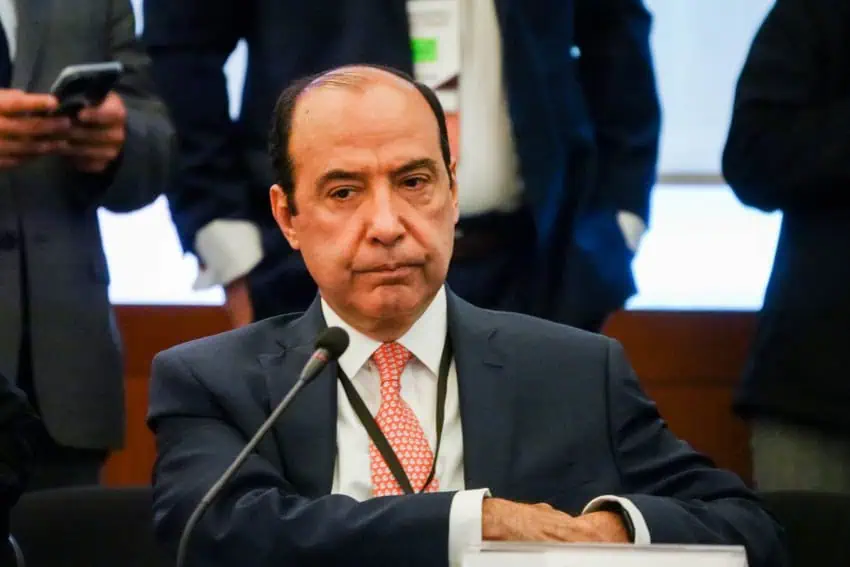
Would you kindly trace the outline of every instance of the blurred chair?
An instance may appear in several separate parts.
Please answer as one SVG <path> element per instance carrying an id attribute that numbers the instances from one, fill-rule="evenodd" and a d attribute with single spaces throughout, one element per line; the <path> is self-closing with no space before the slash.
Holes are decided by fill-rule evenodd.
<path id="1" fill-rule="evenodd" d="M 791 567 L 850 567 L 850 494 L 832 493 L 809 491 L 766 491 L 761 493 L 765 506 L 775 517 L 785 529 L 791 561 Z"/>
<path id="2" fill-rule="evenodd" d="M 26 567 L 172 567 L 173 563 L 155 541 L 152 528 L 151 491 L 150 487 L 114 488 L 93 486 L 53 489 L 24 494 L 12 511 L 11 533 L 19 545 Z"/>

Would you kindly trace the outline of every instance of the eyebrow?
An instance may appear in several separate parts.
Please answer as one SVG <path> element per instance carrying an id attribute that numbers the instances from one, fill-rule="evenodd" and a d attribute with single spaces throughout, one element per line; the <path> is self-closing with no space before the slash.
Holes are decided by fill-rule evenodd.
<path id="1" fill-rule="evenodd" d="M 357 172 L 340 169 L 332 169 L 323 174 L 318 180 L 317 187 L 322 187 L 332 181 L 360 181 L 364 180 L 366 176 L 364 174 Z"/>
<path id="2" fill-rule="evenodd" d="M 364 173 L 336 168 L 328 171 L 321 175 L 316 184 L 317 187 L 323 187 L 330 182 L 335 181 L 364 181 L 367 176 Z M 420 169 L 426 169 L 434 175 L 437 175 L 437 162 L 430 158 L 421 158 L 412 160 L 398 167 L 391 172 L 391 176 L 396 178 Z"/>
<path id="3" fill-rule="evenodd" d="M 437 175 L 437 165 L 436 161 L 430 158 L 421 158 L 419 159 L 412 160 L 402 165 L 394 170 L 391 175 L 394 177 L 399 177 L 406 174 L 423 168 L 429 170 L 433 175 Z"/>

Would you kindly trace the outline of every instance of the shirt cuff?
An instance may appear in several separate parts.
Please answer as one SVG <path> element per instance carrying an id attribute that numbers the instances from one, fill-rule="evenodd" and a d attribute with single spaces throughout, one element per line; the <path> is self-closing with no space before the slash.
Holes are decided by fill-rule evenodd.
<path id="1" fill-rule="evenodd" d="M 651 539 L 647 523 L 639 509 L 628 499 L 611 495 L 605 495 L 595 498 L 585 506 L 582 515 L 596 511 L 604 502 L 615 502 L 621 505 L 631 520 L 634 527 L 635 533 L 634 545 L 647 545 L 651 543 Z"/>
<path id="2" fill-rule="evenodd" d="M 619 211 L 616 218 L 617 222 L 627 246 L 632 253 L 636 253 L 642 238 L 647 228 L 646 223 L 637 215 L 628 211 Z"/>
<path id="3" fill-rule="evenodd" d="M 243 220 L 219 219 L 206 224 L 197 234 L 195 240 L 195 249 L 202 264 L 193 288 L 199 290 L 219 285 L 226 285 L 250 272 L 261 260 L 263 256 L 261 236 L 259 228 L 252 222 Z"/>
<path id="4" fill-rule="evenodd" d="M 490 491 L 486 489 L 458 491 L 453 498 L 450 510 L 448 551 L 449 555 L 449 563 L 451 567 L 461 567 L 466 550 L 473 546 L 480 546 L 482 542 L 482 503 L 485 496 L 490 496 Z"/>

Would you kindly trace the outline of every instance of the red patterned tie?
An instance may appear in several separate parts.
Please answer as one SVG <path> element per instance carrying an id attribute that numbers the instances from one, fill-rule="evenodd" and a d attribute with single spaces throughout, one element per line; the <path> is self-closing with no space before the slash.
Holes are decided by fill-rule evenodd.
<path id="1" fill-rule="evenodd" d="M 372 356 L 373 362 L 377 365 L 380 375 L 381 403 L 375 420 L 398 458 L 415 492 L 420 492 L 430 473 L 433 461 L 433 454 L 419 421 L 412 410 L 400 396 L 400 378 L 405 367 L 412 357 L 412 353 L 400 344 L 394 342 L 382 344 Z M 371 476 L 374 496 L 398 495 L 404 493 L 374 443 L 370 443 Z M 425 492 L 435 492 L 439 488 L 437 479 L 433 478 Z"/>

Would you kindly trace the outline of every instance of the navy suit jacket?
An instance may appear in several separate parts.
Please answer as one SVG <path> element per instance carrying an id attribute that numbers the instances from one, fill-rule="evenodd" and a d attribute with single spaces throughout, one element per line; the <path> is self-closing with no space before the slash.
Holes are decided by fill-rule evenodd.
<path id="1" fill-rule="evenodd" d="M 538 239 L 539 315 L 564 323 L 583 325 L 619 308 L 636 290 L 631 268 L 633 252 L 628 248 L 615 218 L 618 211 L 630 211 L 648 223 L 651 191 L 655 184 L 661 117 L 650 45 L 651 17 L 642 0 L 495 0 L 502 35 L 506 96 L 525 190 L 524 199 L 534 216 Z"/>
<path id="2" fill-rule="evenodd" d="M 629 497 L 645 516 L 653 542 L 745 544 L 751 567 L 784 565 L 778 527 L 736 475 L 716 468 L 668 430 L 630 368 L 621 347 L 612 339 L 523 315 L 481 310 L 448 293 L 448 320 L 455 353 L 463 433 L 465 488 L 489 487 L 494 496 L 525 502 L 544 502 L 575 515 L 595 496 L 611 494 Z M 199 565 L 238 567 L 341 565 L 446 565 L 452 492 L 374 498 L 360 503 L 345 495 L 330 495 L 336 454 L 337 401 L 336 364 L 331 365 L 303 390 L 197 525 L 188 556 Z M 154 358 L 148 423 L 156 437 L 158 453 L 154 476 L 154 510 L 157 535 L 174 548 L 193 508 L 291 387 L 312 350 L 314 338 L 325 326 L 318 300 L 302 317 L 283 316 L 172 348 Z"/>
<path id="3" fill-rule="evenodd" d="M 632 256 L 614 219 L 617 211 L 629 211 L 648 221 L 649 195 L 654 184 L 661 116 L 649 44 L 651 19 L 641 0 L 495 0 L 502 34 L 506 94 L 525 187 L 525 205 L 533 212 L 538 238 L 535 285 L 540 302 L 534 313 L 566 323 L 580 324 L 616 309 L 635 291 L 631 270 Z M 270 213 L 268 189 L 274 179 L 266 152 L 267 133 L 274 103 L 280 91 L 299 77 L 348 63 L 377 63 L 413 72 L 405 0 L 145 0 L 145 34 L 161 94 L 171 108 L 179 139 L 178 175 L 168 193 L 173 217 L 185 249 L 192 251 L 197 231 L 213 220 L 223 218 L 250 219 L 261 228 L 266 259 L 253 279 L 257 287 L 292 289 L 309 279 L 299 255 L 289 249 Z M 230 122 L 222 66 L 240 38 L 246 38 L 250 52 L 241 115 L 235 123 Z"/>

